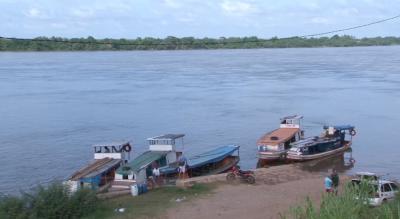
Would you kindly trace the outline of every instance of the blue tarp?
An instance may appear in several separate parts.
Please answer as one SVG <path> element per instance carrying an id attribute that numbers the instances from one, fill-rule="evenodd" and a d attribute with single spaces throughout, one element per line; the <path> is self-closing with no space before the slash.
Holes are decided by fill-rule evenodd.
<path id="1" fill-rule="evenodd" d="M 227 145 L 229 146 L 222 146 L 207 152 L 198 155 L 190 158 L 188 160 L 188 167 L 190 168 L 194 168 L 205 165 L 205 164 L 214 163 L 220 161 L 229 156 L 239 149 L 239 146 L 231 145 Z"/>
<path id="2" fill-rule="evenodd" d="M 337 125 L 332 127 L 334 128 L 335 129 L 340 131 L 345 130 L 350 130 L 350 131 L 355 129 L 355 127 L 350 125 Z M 322 128 L 327 129 L 333 126 L 331 126 L 326 125 Z"/>
<path id="3" fill-rule="evenodd" d="M 233 145 L 228 145 L 226 146 L 222 146 L 204 153 L 188 158 L 187 161 L 188 168 L 191 169 L 199 167 L 208 164 L 218 162 L 233 154 L 233 153 L 239 149 L 239 146 Z M 166 167 L 160 168 L 160 172 L 164 174 L 176 173 L 177 171 L 177 167 L 169 166 L 171 167 Z"/>

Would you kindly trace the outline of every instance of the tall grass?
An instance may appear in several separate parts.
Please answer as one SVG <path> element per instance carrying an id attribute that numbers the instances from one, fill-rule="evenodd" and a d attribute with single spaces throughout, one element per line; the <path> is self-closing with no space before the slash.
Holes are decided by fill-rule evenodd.
<path id="1" fill-rule="evenodd" d="M 29 192 L 22 192 L 20 196 L 4 196 L 0 198 L 0 218 L 9 219 L 34 219 L 38 218 L 43 219 L 64 219 L 80 218 L 93 212 L 97 207 L 98 201 L 94 192 L 90 190 L 82 189 L 72 194 L 69 192 L 69 188 L 60 183 L 53 183 L 46 187 L 39 186 Z"/>
<path id="2" fill-rule="evenodd" d="M 177 203 L 176 199 L 190 199 L 202 194 L 209 194 L 216 185 L 209 185 L 197 184 L 190 188 L 184 189 L 173 187 L 158 188 L 146 194 L 135 197 L 128 195 L 108 200 L 98 200 L 94 191 L 82 189 L 71 195 L 69 188 L 60 183 L 53 183 L 46 187 L 39 186 L 30 192 L 22 192 L 20 196 L 6 196 L 0 197 L 0 219 L 64 219 L 85 218 L 89 219 L 106 218 L 143 218 L 156 217 L 163 211 Z M 115 211 L 116 208 L 125 208 L 126 212 L 120 213 Z"/>
<path id="3" fill-rule="evenodd" d="M 396 219 L 400 218 L 400 197 L 398 196 L 394 201 L 377 208 L 373 208 L 366 204 L 372 192 L 371 187 L 366 184 L 362 184 L 356 188 L 350 184 L 345 186 L 344 191 L 339 195 L 328 194 L 324 195 L 320 204 L 316 206 L 310 199 L 306 199 L 304 206 L 297 207 L 291 210 L 289 217 L 286 216 L 282 218 L 309 219 L 337 219 L 341 218 L 352 219 L 363 219 L 367 218 L 384 219 Z"/>

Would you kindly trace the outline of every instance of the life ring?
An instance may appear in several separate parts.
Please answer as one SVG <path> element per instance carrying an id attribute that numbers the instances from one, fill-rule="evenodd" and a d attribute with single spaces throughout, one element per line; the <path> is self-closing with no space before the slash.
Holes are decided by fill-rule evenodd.
<path id="1" fill-rule="evenodd" d="M 354 129 L 350 131 L 350 135 L 353 136 L 357 135 L 356 134 L 356 131 Z"/>
<path id="2" fill-rule="evenodd" d="M 127 152 L 130 152 L 132 148 L 131 147 L 128 143 L 127 145 L 125 145 L 123 146 L 123 150 Z"/>
<path id="3" fill-rule="evenodd" d="M 354 164 L 356 162 L 354 158 L 350 158 L 349 162 L 350 160 L 350 163 Z"/>

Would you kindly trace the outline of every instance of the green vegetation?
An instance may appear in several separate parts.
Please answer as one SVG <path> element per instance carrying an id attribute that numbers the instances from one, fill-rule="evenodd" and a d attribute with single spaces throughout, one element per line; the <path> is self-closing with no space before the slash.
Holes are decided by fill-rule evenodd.
<path id="1" fill-rule="evenodd" d="M 99 203 L 94 192 L 92 191 L 83 189 L 71 195 L 68 188 L 60 183 L 53 183 L 47 187 L 39 186 L 30 192 L 28 193 L 22 193 L 21 196 L 16 197 L 12 196 L 4 196 L 0 198 L 0 218 L 5 219 L 34 219 L 38 218 L 45 219 L 76 218 L 80 218 L 94 211 Z"/>
<path id="2" fill-rule="evenodd" d="M 308 38 L 295 37 L 289 38 L 284 38 L 280 39 L 276 37 L 269 39 L 262 39 L 255 37 L 231 37 L 227 38 L 223 37 L 217 39 L 209 38 L 205 38 L 199 39 L 191 37 L 187 37 L 179 38 L 171 36 L 163 39 L 147 37 L 128 40 L 129 39 L 96 39 L 92 37 L 82 38 L 71 38 L 71 39 L 56 37 L 46 38 L 48 37 L 39 37 L 32 40 L 12 40 L 0 39 L 0 51 L 91 51 L 114 50 L 178 50 L 201 49 L 236 49 L 259 48 L 286 48 L 309 47 L 341 47 L 364 46 L 377 46 L 400 45 L 400 37 L 385 37 L 363 38 L 359 39 L 348 35 L 340 36 L 336 35 L 332 37 Z"/>
<path id="3" fill-rule="evenodd" d="M 141 218 L 156 217 L 162 214 L 166 209 L 174 206 L 179 199 L 189 200 L 195 197 L 202 195 L 211 193 L 216 185 L 208 184 L 195 184 L 194 186 L 186 189 L 171 187 L 159 188 L 151 191 L 143 195 L 135 197 L 128 195 L 108 200 L 103 201 L 97 210 L 85 218 L 89 219 L 102 218 L 114 218 L 118 219 L 131 218 Z M 114 210 L 118 208 L 126 208 L 123 213 Z"/>
<path id="4" fill-rule="evenodd" d="M 210 193 L 216 185 L 209 185 L 197 184 L 190 188 L 186 189 L 182 189 L 174 187 L 159 188 L 140 196 L 133 197 L 129 195 L 107 200 L 98 200 L 94 191 L 82 189 L 73 194 L 70 194 L 68 188 L 60 183 L 53 183 L 46 187 L 40 186 L 28 193 L 23 192 L 20 196 L 4 196 L 0 198 L 0 219 L 64 219 L 85 218 L 89 219 L 93 218 L 136 218 L 156 216 L 167 209 L 177 203 L 177 199 L 182 199 L 187 200 L 200 195 Z M 119 208 L 125 208 L 124 212 L 114 211 Z"/>
<path id="5" fill-rule="evenodd" d="M 336 219 L 340 218 L 355 219 L 363 219 L 367 218 L 382 219 L 400 218 L 400 199 L 399 195 L 393 202 L 390 202 L 379 207 L 373 208 L 365 204 L 368 198 L 373 193 L 370 186 L 363 185 L 358 188 L 354 188 L 352 185 L 347 185 L 344 191 L 341 195 L 337 196 L 330 194 L 324 196 L 320 205 L 321 206 L 316 206 L 307 198 L 305 206 L 292 209 L 292 211 L 289 218 L 304 219 Z"/>

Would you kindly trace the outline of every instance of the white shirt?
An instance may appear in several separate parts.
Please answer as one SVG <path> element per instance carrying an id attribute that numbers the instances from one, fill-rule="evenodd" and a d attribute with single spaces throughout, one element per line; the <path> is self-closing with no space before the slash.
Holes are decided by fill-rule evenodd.
<path id="1" fill-rule="evenodd" d="M 153 171 L 153 175 L 156 176 L 160 176 L 160 172 L 158 168 L 154 168 Z"/>

